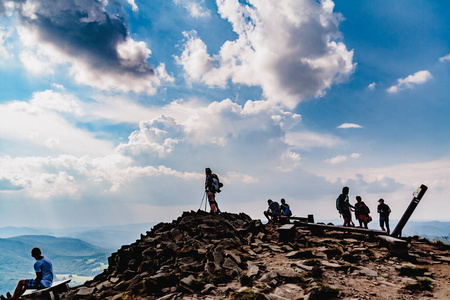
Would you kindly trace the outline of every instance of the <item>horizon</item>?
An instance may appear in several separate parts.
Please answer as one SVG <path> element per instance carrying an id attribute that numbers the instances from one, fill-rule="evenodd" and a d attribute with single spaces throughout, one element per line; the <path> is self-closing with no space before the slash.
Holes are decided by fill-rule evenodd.
<path id="1" fill-rule="evenodd" d="M 375 225 L 377 200 L 383 198 L 392 210 L 391 220 L 400 219 L 420 184 L 429 188 L 409 221 L 449 221 L 450 173 L 450 37 L 450 2 L 406 1 L 343 1 L 281 0 L 268 6 L 265 0 L 234 1 L 174 0 L 140 1 L 136 0 L 104 1 L 57 0 L 53 2 L 0 0 L 0 226 L 57 228 L 100 227 L 166 222 L 176 219 L 185 211 L 197 210 L 204 205 L 204 169 L 209 166 L 225 185 L 216 198 L 221 211 L 235 213 L 244 212 L 254 219 L 263 219 L 268 200 L 285 198 L 296 216 L 314 215 L 315 219 L 338 219 L 335 201 L 344 186 L 349 186 L 351 204 L 359 194 L 370 208 Z"/>

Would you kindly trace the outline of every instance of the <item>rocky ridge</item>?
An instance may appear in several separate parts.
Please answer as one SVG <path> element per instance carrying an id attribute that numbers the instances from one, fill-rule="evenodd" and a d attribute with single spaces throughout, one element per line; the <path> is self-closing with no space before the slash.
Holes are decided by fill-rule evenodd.
<path id="1" fill-rule="evenodd" d="M 312 235 L 310 231 L 297 228 L 293 240 L 286 243 L 279 243 L 277 228 L 279 224 L 262 224 L 260 220 L 252 220 L 248 215 L 224 213 L 215 216 L 202 211 L 190 211 L 170 223 L 159 223 L 134 243 L 123 247 L 109 257 L 109 267 L 91 281 L 71 289 L 68 293 L 61 295 L 61 299 L 156 299 L 160 300 L 183 299 L 355 299 L 450 299 L 450 253 L 448 245 L 435 243 L 410 237 L 408 255 L 400 257 L 393 256 L 389 249 L 381 247 L 376 239 L 370 241 L 366 235 L 330 231 L 321 236 Z"/>

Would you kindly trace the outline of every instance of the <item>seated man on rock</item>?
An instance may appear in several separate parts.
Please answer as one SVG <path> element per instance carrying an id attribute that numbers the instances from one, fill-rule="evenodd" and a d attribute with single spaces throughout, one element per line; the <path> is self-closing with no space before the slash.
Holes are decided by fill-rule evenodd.
<path id="1" fill-rule="evenodd" d="M 22 294 L 28 289 L 42 289 L 46 288 L 51 287 L 53 280 L 53 270 L 51 261 L 43 256 L 42 256 L 40 248 L 33 248 L 31 254 L 31 255 L 36 261 L 34 265 L 34 269 L 36 273 L 36 279 L 23 279 L 19 281 L 15 289 L 13 296 L 8 293 L 6 298 L 2 295 L 0 298 L 1 300 L 8 299 L 19 299 Z"/>
<path id="2" fill-rule="evenodd" d="M 278 220 L 278 219 L 281 214 L 280 206 L 276 201 L 272 201 L 270 198 L 267 202 L 268 202 L 268 206 L 269 206 L 267 211 L 264 211 L 264 215 L 265 215 L 269 222 Z"/>

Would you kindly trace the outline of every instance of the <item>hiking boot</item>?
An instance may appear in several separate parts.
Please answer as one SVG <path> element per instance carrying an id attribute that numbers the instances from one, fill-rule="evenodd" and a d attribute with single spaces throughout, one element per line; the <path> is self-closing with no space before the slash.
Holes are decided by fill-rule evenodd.
<path id="1" fill-rule="evenodd" d="M 6 296 L 7 294 L 7 299 L 12 299 L 12 295 L 8 292 L 7 292 Z"/>

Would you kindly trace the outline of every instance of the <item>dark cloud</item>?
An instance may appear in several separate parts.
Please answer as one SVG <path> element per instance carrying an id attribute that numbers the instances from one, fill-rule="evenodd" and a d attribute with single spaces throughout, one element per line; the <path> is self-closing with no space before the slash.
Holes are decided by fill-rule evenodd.
<path id="1" fill-rule="evenodd" d="M 136 62 L 132 64 L 124 64 L 117 50 L 117 45 L 126 41 L 128 37 L 128 31 L 124 12 L 117 3 L 105 7 L 101 0 L 48 0 L 44 1 L 32 1 L 35 6 L 35 14 L 31 14 L 24 4 L 17 5 L 22 25 L 36 29 L 42 42 L 50 43 L 68 55 L 88 62 L 92 68 L 109 70 L 114 69 L 120 72 L 125 72 L 135 74 L 151 74 L 155 71 L 146 61 L 146 56 L 142 54 L 137 56 Z"/>

